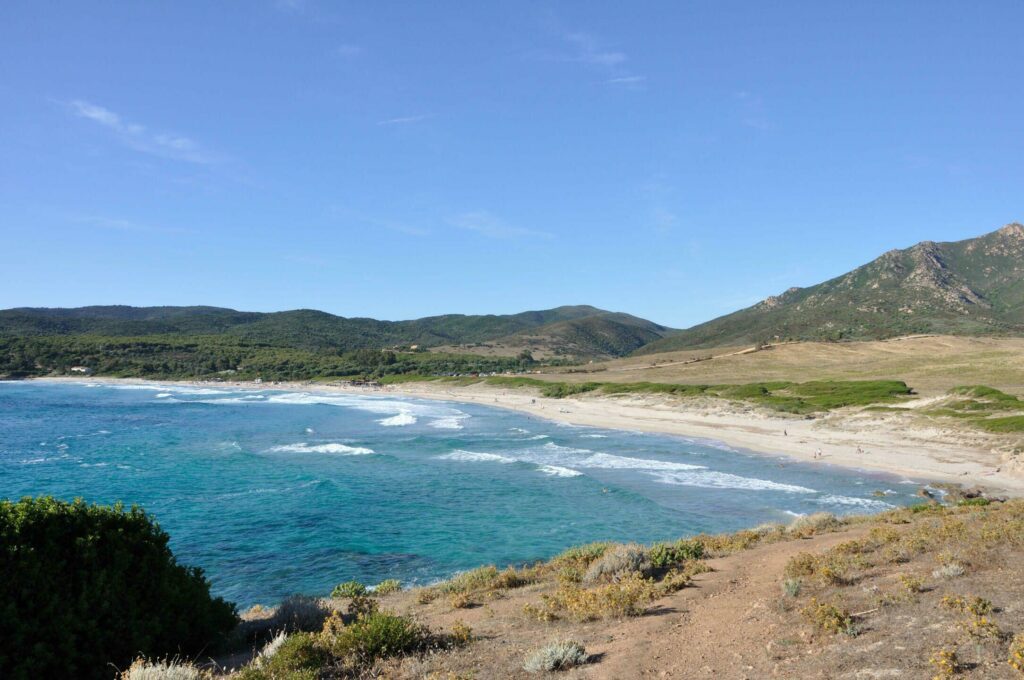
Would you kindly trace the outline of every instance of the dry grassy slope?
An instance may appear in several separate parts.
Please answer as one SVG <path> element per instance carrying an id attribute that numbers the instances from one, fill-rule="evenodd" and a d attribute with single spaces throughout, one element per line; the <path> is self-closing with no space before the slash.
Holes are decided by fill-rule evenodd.
<path id="1" fill-rule="evenodd" d="M 446 630 L 459 620 L 472 627 L 477 640 L 462 649 L 386 664 L 385 678 L 487 679 L 534 677 L 521 670 L 526 653 L 555 640 L 579 639 L 592 656 L 592 663 L 566 672 L 559 677 L 609 680 L 635 678 L 929 678 L 939 671 L 929 660 L 940 650 L 955 652 L 962 678 L 1022 678 L 1008 663 L 1014 637 L 1024 633 L 1024 503 L 1015 501 L 984 507 L 956 507 L 918 513 L 903 510 L 872 518 L 861 518 L 838 528 L 817 525 L 801 537 L 775 533 L 763 543 L 744 549 L 732 538 L 720 544 L 726 555 L 706 561 L 714 570 L 695 576 L 691 586 L 652 601 L 641 616 L 582 622 L 567 620 L 541 621 L 524 611 L 524 605 L 536 605 L 560 587 L 552 575 L 522 588 L 477 591 L 468 597 L 476 606 L 455 609 L 445 596 L 423 605 L 416 590 L 384 598 L 384 606 L 413 616 L 435 630 Z M 837 631 L 828 629 L 831 618 L 811 615 L 815 602 L 834 606 L 844 616 Z M 979 614 L 956 604 L 956 598 L 992 608 Z M 785 589 L 787 579 L 800 587 Z"/>
<path id="2" fill-rule="evenodd" d="M 654 382 L 696 384 L 739 383 L 776 380 L 801 382 L 810 380 L 901 379 L 923 395 L 941 394 L 953 386 L 983 384 L 1017 395 L 1024 395 L 1024 338 L 979 338 L 952 336 L 927 336 L 864 342 L 836 343 L 809 342 L 778 345 L 762 351 L 741 353 L 748 347 L 734 347 L 705 350 L 670 352 L 590 364 L 585 372 L 553 372 L 535 377 L 561 381 Z M 692 359 L 710 357 L 714 359 L 689 363 Z"/>

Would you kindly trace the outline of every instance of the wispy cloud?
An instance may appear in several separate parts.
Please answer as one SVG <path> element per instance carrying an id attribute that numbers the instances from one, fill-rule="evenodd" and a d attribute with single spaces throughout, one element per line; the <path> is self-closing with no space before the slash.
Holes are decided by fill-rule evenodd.
<path id="1" fill-rule="evenodd" d="M 645 83 L 647 79 L 646 76 L 626 76 L 622 77 L 616 77 L 607 79 L 605 82 L 610 84 L 627 85 L 637 85 Z"/>
<path id="2" fill-rule="evenodd" d="M 646 76 L 636 74 L 628 67 L 629 57 L 625 52 L 608 47 L 601 39 L 590 33 L 577 31 L 558 34 L 565 47 L 553 53 L 535 53 L 538 58 L 555 61 L 578 63 L 603 73 L 605 84 L 626 89 L 641 89 L 647 81 Z"/>
<path id="3" fill-rule="evenodd" d="M 191 230 L 154 224 L 132 220 L 92 215 L 73 215 L 69 218 L 71 222 L 99 229 L 133 233 L 168 234 L 185 234 L 196 233 Z"/>
<path id="4" fill-rule="evenodd" d="M 327 211 L 331 218 L 351 223 L 355 223 L 363 227 L 368 227 L 376 229 L 384 229 L 411 236 L 422 237 L 432 234 L 429 229 L 399 221 L 368 216 L 360 212 L 341 205 L 328 206 Z"/>
<path id="5" fill-rule="evenodd" d="M 547 232 L 509 225 L 494 215 L 486 211 L 475 211 L 463 213 L 449 220 L 450 224 L 461 229 L 474 232 L 489 238 L 502 239 L 525 238 L 550 238 L 554 236 Z"/>
<path id="6" fill-rule="evenodd" d="M 202 164 L 211 164 L 221 162 L 224 158 L 204 148 L 197 142 L 183 135 L 148 130 L 145 126 L 127 120 L 118 114 L 104 107 L 82 100 L 74 100 L 66 104 L 73 114 L 78 117 L 95 123 L 111 131 L 121 142 L 138 151 L 180 161 Z"/>
<path id="7" fill-rule="evenodd" d="M 390 125 L 399 125 L 415 123 L 429 118 L 430 116 L 426 114 L 415 115 L 384 119 L 377 122 L 377 125 L 385 126 Z"/>
<path id="8" fill-rule="evenodd" d="M 739 102 L 740 114 L 740 121 L 742 125 L 759 130 L 767 130 L 772 127 L 771 123 L 767 116 L 763 99 L 758 95 L 741 89 L 733 94 L 735 100 Z"/>
<path id="9" fill-rule="evenodd" d="M 334 49 L 336 55 L 347 58 L 357 57 L 363 54 L 364 50 L 361 46 L 350 44 L 343 44 Z"/>
<path id="10" fill-rule="evenodd" d="M 576 48 L 573 59 L 583 63 L 608 67 L 622 64 L 627 61 L 627 56 L 624 52 L 610 50 L 603 48 L 595 37 L 589 34 L 577 32 L 567 34 L 564 39 Z"/>

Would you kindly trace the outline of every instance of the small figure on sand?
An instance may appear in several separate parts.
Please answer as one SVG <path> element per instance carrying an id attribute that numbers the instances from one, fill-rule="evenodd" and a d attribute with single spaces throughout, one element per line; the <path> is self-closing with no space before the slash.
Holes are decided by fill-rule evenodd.
<path id="1" fill-rule="evenodd" d="M 784 429 L 784 433 L 783 431 L 784 436 L 788 436 L 788 433 L 786 429 Z"/>
<path id="2" fill-rule="evenodd" d="M 821 448 L 817 448 L 814 453 L 814 458 L 817 459 L 821 458 L 823 454 Z"/>

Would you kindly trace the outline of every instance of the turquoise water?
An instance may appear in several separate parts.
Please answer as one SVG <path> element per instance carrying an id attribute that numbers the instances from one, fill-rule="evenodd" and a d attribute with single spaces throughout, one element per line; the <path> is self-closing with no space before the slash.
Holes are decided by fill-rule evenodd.
<path id="1" fill-rule="evenodd" d="M 548 557 L 572 545 L 602 539 L 652 541 L 696 533 L 734 530 L 767 521 L 788 521 L 796 514 L 826 510 L 838 513 L 875 511 L 910 502 L 916 487 L 906 480 L 737 451 L 716 442 L 561 425 L 501 409 L 387 396 L 363 396 L 148 385 L 0 383 L 0 498 L 40 494 L 142 504 L 172 536 L 172 547 L 182 562 L 204 567 L 217 593 L 243 605 L 274 603 L 290 593 L 326 594 L 338 582 L 353 579 L 373 583 L 388 577 L 421 584 L 485 563 L 512 564 Z"/>

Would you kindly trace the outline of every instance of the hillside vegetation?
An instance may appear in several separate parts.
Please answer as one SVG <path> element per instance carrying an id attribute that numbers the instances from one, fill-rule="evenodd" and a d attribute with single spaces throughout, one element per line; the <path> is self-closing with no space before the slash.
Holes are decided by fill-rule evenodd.
<path id="1" fill-rule="evenodd" d="M 333 352 L 417 345 L 425 348 L 452 345 L 468 345 L 503 339 L 514 339 L 525 332 L 545 339 L 545 347 L 557 355 L 586 357 L 622 356 L 669 333 L 671 329 L 626 314 L 609 312 L 588 306 L 568 306 L 509 315 L 444 315 L 405 321 L 383 321 L 366 318 L 345 318 L 314 310 L 298 310 L 270 313 L 243 312 L 215 307 L 153 307 L 99 306 L 70 309 L 19 308 L 0 311 L 0 337 L 81 336 L 140 338 L 151 336 L 219 336 L 223 344 L 232 342 L 324 352 Z"/>
<path id="2" fill-rule="evenodd" d="M 808 288 L 792 288 L 748 308 L 715 319 L 645 345 L 639 351 L 645 354 L 680 349 L 791 340 L 864 340 L 925 333 L 965 335 L 1024 334 L 1024 226 L 1014 223 L 981 237 L 948 243 L 923 242 L 907 249 L 890 251 L 869 263 L 843 275 Z"/>

